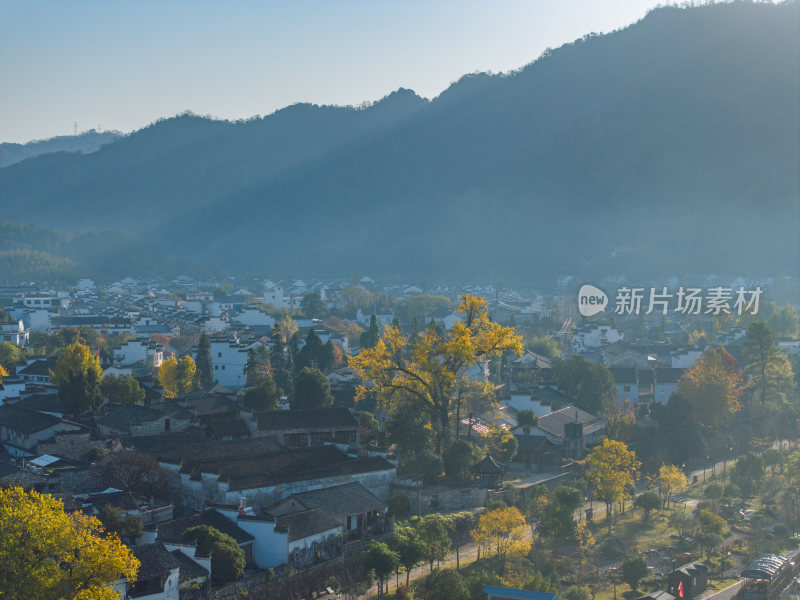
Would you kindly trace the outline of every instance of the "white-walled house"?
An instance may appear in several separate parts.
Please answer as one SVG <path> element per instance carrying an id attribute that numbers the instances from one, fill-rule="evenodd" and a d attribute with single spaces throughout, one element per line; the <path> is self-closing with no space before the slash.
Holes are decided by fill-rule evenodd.
<path id="1" fill-rule="evenodd" d="M 163 347 L 155 343 L 142 340 L 130 340 L 118 348 L 114 348 L 114 360 L 121 365 L 131 365 L 140 361 L 149 366 L 157 368 L 161 366 L 163 359 Z"/>
<path id="2" fill-rule="evenodd" d="M 694 347 L 684 348 L 674 351 L 671 355 L 671 365 L 673 368 L 686 369 L 692 368 L 694 365 L 696 360 L 702 356 L 704 350 Z"/>
<path id="3" fill-rule="evenodd" d="M 284 291 L 282 287 L 278 286 L 272 286 L 265 290 L 263 299 L 266 304 L 270 304 L 278 308 L 284 308 L 286 305 L 284 298 Z"/>
<path id="4" fill-rule="evenodd" d="M 26 329 L 22 319 L 16 319 L 11 323 L 6 323 L 0 324 L 0 342 L 8 342 L 18 346 L 27 346 L 30 338 L 30 330 Z"/>
<path id="5" fill-rule="evenodd" d="M 614 327 L 609 325 L 593 324 L 585 324 L 573 330 L 570 343 L 572 351 L 577 353 L 581 353 L 622 341 L 623 335 Z"/>
<path id="6" fill-rule="evenodd" d="M 212 374 L 215 382 L 231 390 L 237 390 L 245 385 L 246 379 L 244 370 L 248 359 L 248 352 L 246 347 L 227 338 L 210 338 L 212 369 Z M 196 348 L 192 353 L 196 360 Z"/>
<path id="7" fill-rule="evenodd" d="M 247 326 L 260 326 L 273 327 L 275 324 L 275 318 L 267 314 L 260 310 L 253 308 L 245 308 L 234 318 L 241 324 Z"/>

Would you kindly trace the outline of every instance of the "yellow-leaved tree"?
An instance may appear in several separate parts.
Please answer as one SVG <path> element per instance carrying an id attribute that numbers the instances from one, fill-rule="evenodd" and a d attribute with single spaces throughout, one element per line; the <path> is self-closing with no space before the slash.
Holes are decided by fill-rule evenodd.
<path id="1" fill-rule="evenodd" d="M 120 577 L 135 580 L 140 563 L 114 534 L 107 534 L 99 520 L 79 513 L 65 513 L 61 500 L 17 487 L 0 487 L 0 597 L 9 600 L 69 599 L 74 600 L 116 600 L 121 596 L 111 587 Z"/>
<path id="2" fill-rule="evenodd" d="M 472 531 L 472 536 L 477 545 L 485 548 L 489 551 L 494 551 L 500 558 L 526 556 L 531 550 L 531 540 L 528 534 L 528 526 L 524 516 L 518 508 L 512 506 L 490 510 L 479 516 L 478 527 Z"/>
<path id="3" fill-rule="evenodd" d="M 459 383 L 468 379 L 468 372 L 482 362 L 507 351 L 523 354 L 522 339 L 512 327 L 503 327 L 489 318 L 487 304 L 483 298 L 464 294 L 457 311 L 462 318 L 446 333 L 433 325 L 414 337 L 404 336 L 398 327 L 389 326 L 373 348 L 364 349 L 357 355 L 350 358 L 350 365 L 366 383 L 358 389 L 357 402 L 374 391 L 381 407 L 391 414 L 400 408 L 410 407 L 426 416 L 433 430 L 436 447 L 442 452 L 452 431 L 452 421 L 459 411 Z M 486 382 L 487 393 L 491 386 Z"/>
<path id="4" fill-rule="evenodd" d="M 674 465 L 670 465 L 662 464 L 659 470 L 657 481 L 663 500 L 664 506 L 668 508 L 671 496 L 682 492 L 686 490 L 688 486 L 688 482 L 686 476 L 680 468 Z"/>
<path id="5" fill-rule="evenodd" d="M 596 497 L 606 504 L 606 514 L 610 533 L 611 529 L 612 506 L 614 502 L 618 502 L 629 496 L 629 491 L 635 483 L 640 465 L 635 453 L 622 442 L 605 438 L 602 444 L 596 447 L 587 458 L 588 469 L 586 474 L 587 478 L 594 488 Z"/>
<path id="6" fill-rule="evenodd" d="M 195 389 L 198 385 L 197 369 L 194 361 L 191 356 L 186 355 L 178 361 L 173 355 L 162 362 L 158 372 L 158 378 L 163 390 L 163 394 L 165 398 L 175 398 L 183 395 Z"/>
<path id="7" fill-rule="evenodd" d="M 67 412 L 76 416 L 97 408 L 102 405 L 102 394 L 99 387 L 103 374 L 97 355 L 92 353 L 88 346 L 78 342 L 67 347 L 57 360 L 55 368 L 51 373 L 53 377 L 53 383 L 58 389 L 58 397 Z"/>

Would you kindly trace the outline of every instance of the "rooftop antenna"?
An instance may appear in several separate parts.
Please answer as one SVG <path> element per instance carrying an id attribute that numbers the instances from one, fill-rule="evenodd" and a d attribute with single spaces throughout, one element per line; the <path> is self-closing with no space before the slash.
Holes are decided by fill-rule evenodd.
<path id="1" fill-rule="evenodd" d="M 74 135 L 77 136 L 77 129 L 78 125 L 76 120 L 74 123 Z"/>

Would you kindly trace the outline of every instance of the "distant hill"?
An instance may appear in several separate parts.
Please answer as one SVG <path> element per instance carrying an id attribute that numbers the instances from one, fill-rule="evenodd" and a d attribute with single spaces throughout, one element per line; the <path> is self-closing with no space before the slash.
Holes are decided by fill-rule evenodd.
<path id="1" fill-rule="evenodd" d="M 24 144 L 14 143 L 0 143 L 0 167 L 6 166 L 17 163 L 28 158 L 56 152 L 80 152 L 84 154 L 95 152 L 102 146 L 120 138 L 122 134 L 116 131 L 98 132 L 93 129 L 80 134 L 71 136 L 59 136 L 48 139 L 29 142 Z"/>
<path id="2" fill-rule="evenodd" d="M 213 121 L 188 114 L 160 121 L 89 154 L 48 154 L 0 169 L 0 195 L 5 220 L 38 223 L 72 232 L 100 229 L 122 232 L 157 256 L 208 269 L 288 275 L 348 275 L 358 271 L 412 278 L 542 280 L 563 272 L 590 279 L 614 272 L 642 277 L 697 272 L 749 274 L 798 273 L 800 261 L 799 111 L 800 4 L 796 1 L 777 5 L 739 2 L 687 8 L 661 7 L 633 26 L 607 35 L 589 36 L 550 52 L 510 75 L 467 75 L 430 102 L 402 89 L 367 108 L 294 105 L 266 117 L 242 122 Z"/>

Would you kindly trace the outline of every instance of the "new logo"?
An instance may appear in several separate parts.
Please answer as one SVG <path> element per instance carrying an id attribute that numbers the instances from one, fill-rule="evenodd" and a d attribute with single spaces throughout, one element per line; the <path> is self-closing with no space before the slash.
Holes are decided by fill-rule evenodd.
<path id="1" fill-rule="evenodd" d="M 589 317 L 604 311 L 608 304 L 608 296 L 601 289 L 589 284 L 585 284 L 580 289 L 578 293 L 578 307 L 579 311 L 582 316 Z"/>

